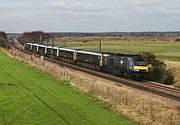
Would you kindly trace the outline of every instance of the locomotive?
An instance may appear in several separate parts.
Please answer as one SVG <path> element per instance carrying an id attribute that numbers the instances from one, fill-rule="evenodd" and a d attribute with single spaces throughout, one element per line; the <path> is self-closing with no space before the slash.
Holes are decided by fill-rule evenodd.
<path id="1" fill-rule="evenodd" d="M 138 80 L 143 80 L 145 76 L 145 75 L 149 73 L 149 69 L 146 60 L 139 55 L 131 54 L 114 53 L 100 52 L 102 53 L 97 52 L 81 50 L 62 48 L 63 47 L 48 46 L 30 43 L 26 43 L 24 46 L 25 50 L 29 51 L 33 53 L 59 60 L 70 63 L 80 66 L 100 71 L 112 74 L 112 75 L 121 76 Z"/>

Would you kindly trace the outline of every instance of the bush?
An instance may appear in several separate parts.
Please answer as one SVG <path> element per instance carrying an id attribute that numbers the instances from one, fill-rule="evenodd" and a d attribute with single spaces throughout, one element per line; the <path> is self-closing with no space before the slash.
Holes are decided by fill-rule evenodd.
<path id="1" fill-rule="evenodd" d="M 180 42 L 180 38 L 176 38 L 175 40 L 176 42 Z"/>
<path id="2" fill-rule="evenodd" d="M 174 82 L 174 77 L 171 72 L 166 69 L 166 66 L 163 61 L 159 60 L 155 55 L 149 52 L 144 52 L 139 54 L 146 59 L 148 64 L 149 64 L 153 67 L 153 71 L 148 74 L 146 78 L 148 80 L 158 82 L 165 84 L 173 84 Z"/>
<path id="3" fill-rule="evenodd" d="M 166 72 L 163 78 L 163 84 L 169 85 L 174 83 L 174 77 L 170 71 Z"/>
<path id="4" fill-rule="evenodd" d="M 0 38 L 0 47 L 1 47 L 5 48 L 6 46 L 6 41 L 5 40 Z"/>
<path id="5" fill-rule="evenodd" d="M 6 47 L 7 43 L 7 37 L 5 33 L 6 32 L 0 32 L 0 47 Z"/>

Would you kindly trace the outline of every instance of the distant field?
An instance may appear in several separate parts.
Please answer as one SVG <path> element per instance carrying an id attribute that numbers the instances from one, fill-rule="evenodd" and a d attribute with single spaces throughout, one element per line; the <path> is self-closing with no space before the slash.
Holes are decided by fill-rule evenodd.
<path id="1" fill-rule="evenodd" d="M 158 57 L 158 58 L 171 60 L 180 61 L 180 42 L 173 42 L 149 41 L 139 41 L 141 42 L 135 41 L 113 41 L 107 42 L 109 41 L 103 41 L 102 44 L 102 50 L 105 52 L 113 52 L 126 53 L 130 53 L 147 52 L 151 52 L 157 55 Z M 88 50 L 99 51 L 99 42 L 61 42 L 56 42 L 55 45 L 68 47 L 71 48 L 83 49 Z"/>
<path id="2" fill-rule="evenodd" d="M 8 58 L 0 49 L 0 125 L 130 125 L 135 124 L 126 118 L 111 111 L 102 104 L 99 103 L 90 98 L 89 96 L 81 94 L 66 84 L 60 83 L 56 81 L 52 78 L 46 74 L 34 69 L 24 65 L 20 61 Z"/>

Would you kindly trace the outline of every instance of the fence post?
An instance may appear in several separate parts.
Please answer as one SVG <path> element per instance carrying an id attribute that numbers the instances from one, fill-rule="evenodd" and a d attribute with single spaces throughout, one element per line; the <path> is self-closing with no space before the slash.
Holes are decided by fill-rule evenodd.
<path id="1" fill-rule="evenodd" d="M 144 100 L 142 103 L 142 110 L 140 111 L 144 112 Z"/>
<path id="2" fill-rule="evenodd" d="M 110 87 L 107 88 L 107 94 L 109 98 L 110 95 Z"/>
<path id="3" fill-rule="evenodd" d="M 128 101 L 128 95 L 126 94 L 125 104 L 127 107 Z"/>
<path id="4" fill-rule="evenodd" d="M 151 116 L 152 122 L 154 122 L 154 118 L 153 111 L 153 106 L 152 104 L 150 108 L 151 112 Z"/>
<path id="5" fill-rule="evenodd" d="M 173 125 L 173 113 L 170 113 L 170 125 Z"/>
<path id="6" fill-rule="evenodd" d="M 93 85 L 92 88 L 93 86 L 92 91 L 94 94 L 95 90 L 95 85 L 93 81 Z"/>

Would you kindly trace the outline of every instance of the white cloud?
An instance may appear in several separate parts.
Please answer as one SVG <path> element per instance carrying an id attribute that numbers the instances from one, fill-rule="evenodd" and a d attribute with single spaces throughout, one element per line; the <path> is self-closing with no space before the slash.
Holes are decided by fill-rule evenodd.
<path id="1" fill-rule="evenodd" d="M 62 1 L 54 1 L 51 3 L 46 2 L 41 4 L 35 5 L 18 4 L 11 6 L 13 5 L 9 6 L 4 6 L 0 5 L 0 12 L 3 13 L 1 12 L 6 12 L 11 11 L 9 12 L 18 11 L 46 11 L 44 12 L 51 11 L 100 11 L 105 9 L 104 7 L 99 4 L 83 3 L 77 2 L 79 3 L 69 3 Z"/>
<path id="2" fill-rule="evenodd" d="M 44 2 L 40 4 L 34 5 L 35 4 L 30 5 L 24 4 L 18 2 L 17 4 L 13 5 L 6 6 L 0 5 L 0 13 L 7 12 L 24 11 L 24 13 L 27 11 L 32 11 L 33 13 L 40 12 L 44 12 L 44 13 L 52 11 L 55 12 L 63 11 L 82 12 L 91 12 L 95 13 L 102 12 L 110 11 L 113 13 L 120 13 L 118 12 L 124 13 L 133 12 L 141 14 L 142 13 L 153 13 L 157 14 L 157 12 L 162 13 L 170 13 L 168 12 L 175 13 L 180 13 L 180 2 L 177 1 L 179 0 L 110 0 L 112 1 L 106 0 L 95 0 L 98 2 L 67 2 L 64 0 L 44 0 Z"/>
<path id="3" fill-rule="evenodd" d="M 0 22 L 0 29 L 3 27 L 9 27 L 8 30 L 15 25 L 26 28 L 21 28 L 21 31 L 25 29 L 30 29 L 36 27 L 39 29 L 51 30 L 55 29 L 56 30 L 60 27 L 59 29 L 64 31 L 65 30 L 72 31 L 70 30 L 84 31 L 88 30 L 95 31 L 118 31 L 118 28 L 120 31 L 135 30 L 152 30 L 158 28 L 162 28 L 166 27 L 170 29 L 176 29 L 180 28 L 177 22 L 180 21 L 180 0 L 94 0 L 90 1 L 74 0 L 68 0 L 68 2 L 65 0 L 37 0 L 37 2 L 28 1 L 14 0 L 19 2 L 11 4 L 0 4 Z M 9 23 L 13 21 L 14 23 L 9 25 Z M 20 29 L 14 29 L 19 31 Z"/>
<path id="4" fill-rule="evenodd" d="M 162 5 L 163 3 L 163 1 L 161 0 L 128 0 L 129 3 L 135 6 L 153 6 Z"/>

